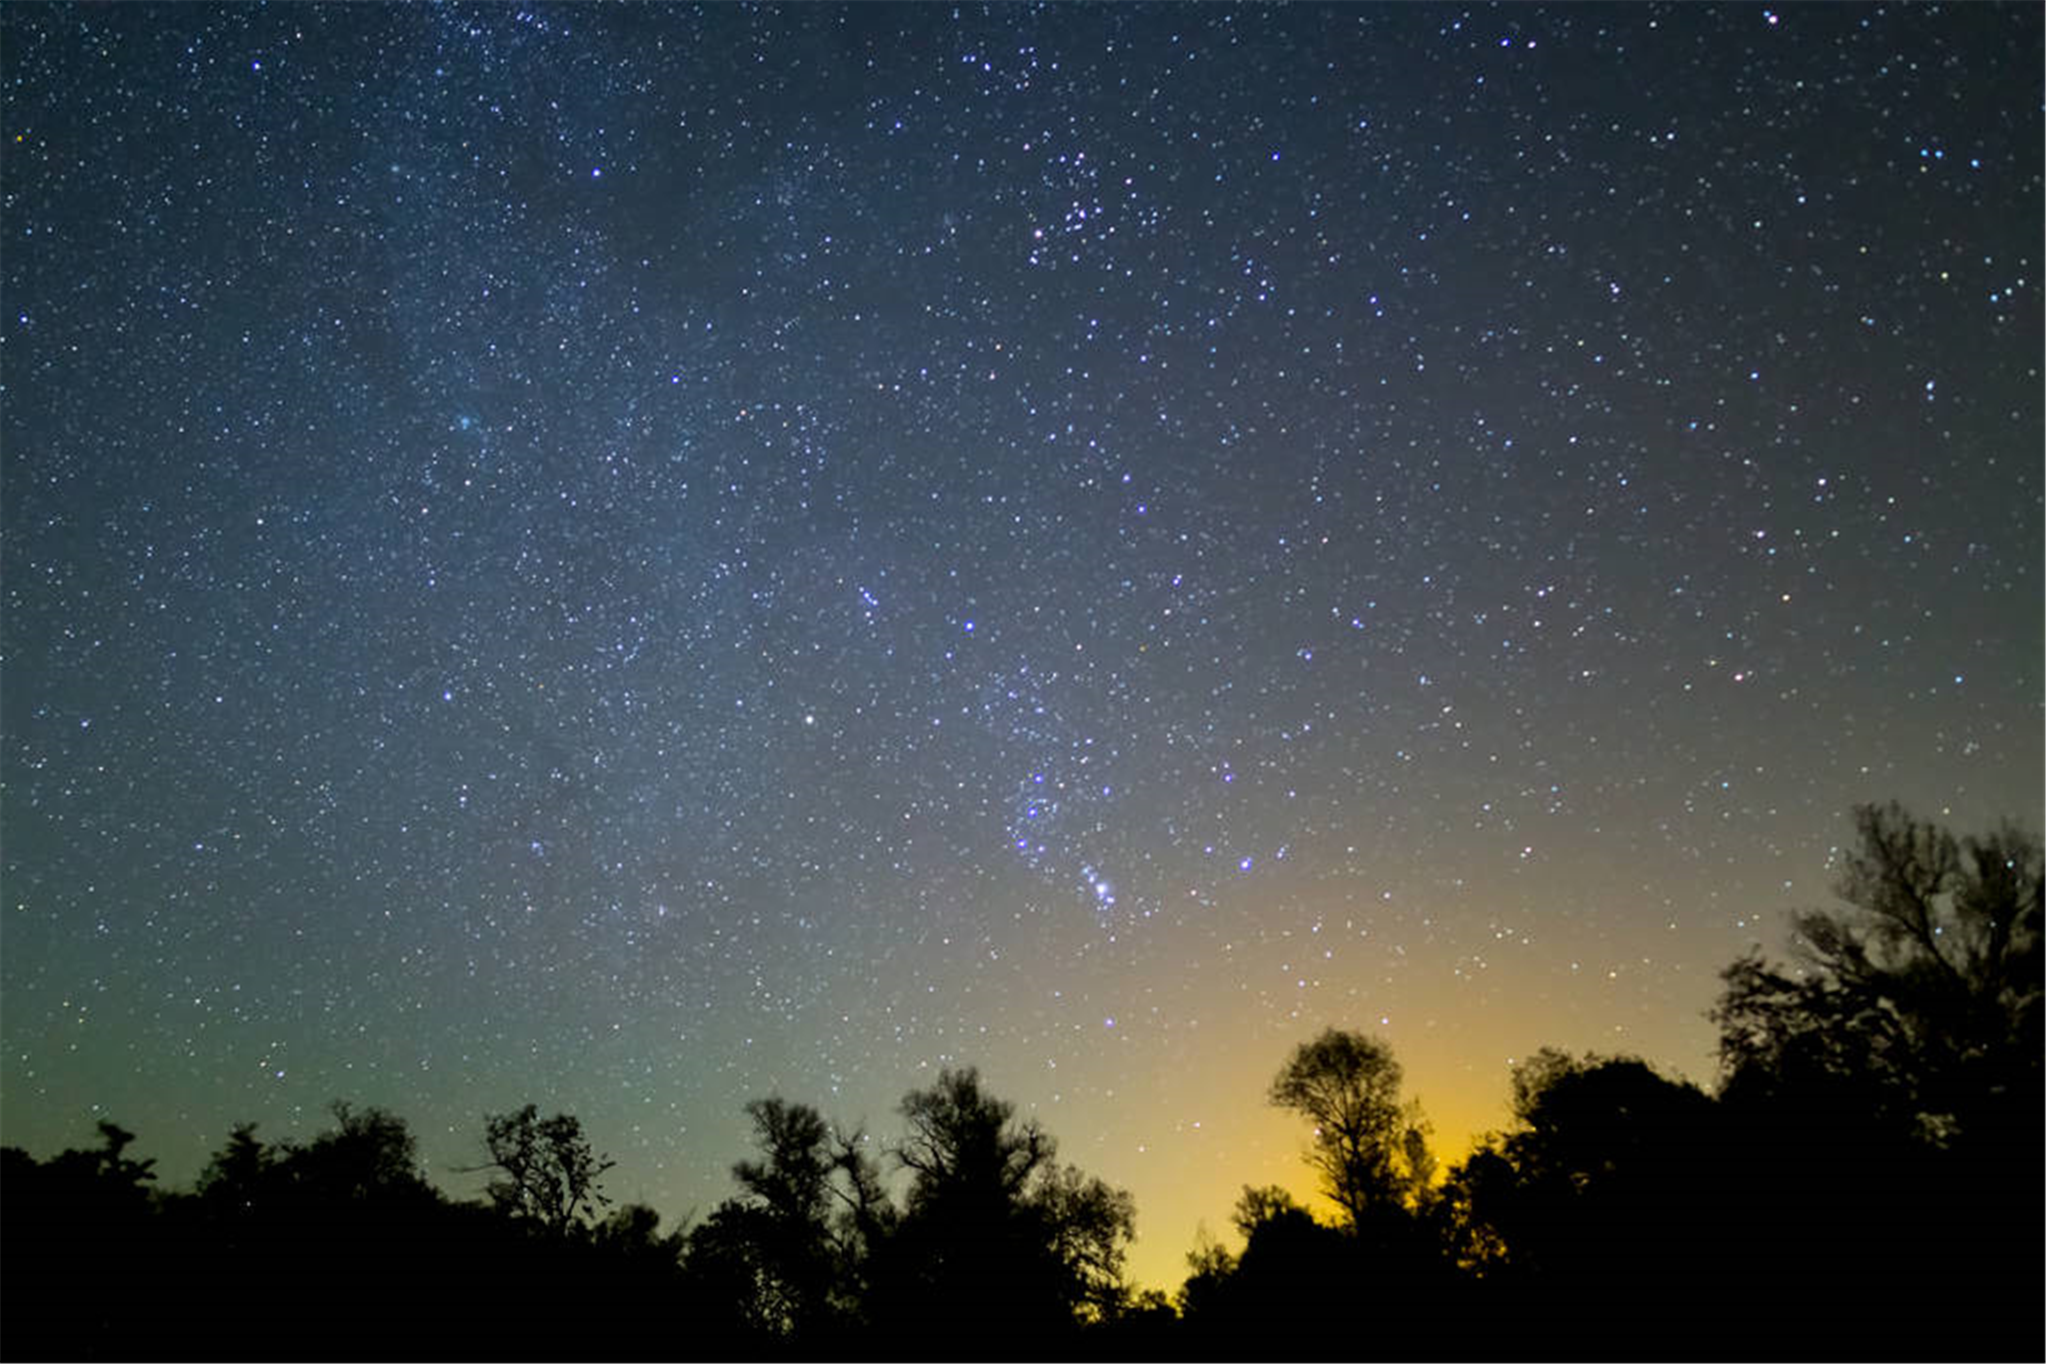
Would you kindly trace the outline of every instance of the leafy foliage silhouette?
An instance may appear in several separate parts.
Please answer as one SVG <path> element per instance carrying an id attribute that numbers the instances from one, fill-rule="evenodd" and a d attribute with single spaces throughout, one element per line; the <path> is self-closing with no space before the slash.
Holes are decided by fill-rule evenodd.
<path id="1" fill-rule="evenodd" d="M 1535 1051 L 1513 1073 L 1510 1125 L 1438 1175 L 1418 1106 L 1399 1101 L 1400 1069 L 1384 1042 L 1332 1027 L 1289 1053 L 1266 1097 L 1315 1123 L 1306 1157 L 1334 1214 L 1327 1223 L 1280 1186 L 1244 1187 L 1231 1216 L 1240 1251 L 1202 1232 L 1175 1300 L 1124 1281 L 1136 1210 L 1128 1194 L 1059 1161 L 1051 1135 L 960 1068 L 903 1097 L 901 1137 L 887 1146 L 777 1095 L 747 1105 L 755 1152 L 731 1166 L 736 1192 L 694 1227 L 669 1229 L 642 1203 L 610 1210 L 599 1183 L 608 1167 L 573 1116 L 525 1108 L 484 1120 L 492 1178 L 480 1201 L 453 1200 L 428 1181 L 402 1118 L 337 1101 L 328 1127 L 306 1140 L 264 1141 L 254 1123 L 235 1125 L 189 1192 L 163 1189 L 126 1128 L 100 1120 L 95 1144 L 44 1159 L 0 1150 L 0 1353 L 10 1357 L 778 1357 L 782 1356 L 1407 1357 L 2041 1357 L 2042 1325 L 2041 855 L 2037 839 L 2010 829 L 1965 839 L 1884 805 L 1855 811 L 1858 845 L 1842 862 L 1840 907 L 1797 915 L 1791 965 L 1750 954 L 1728 966 L 1717 1006 L 1723 1075 L 1714 1095 L 1629 1057 Z"/>
<path id="2" fill-rule="evenodd" d="M 814 1339 L 857 1311 L 857 1292 L 852 1290 L 862 1250 L 855 1229 L 839 1224 L 833 1178 L 843 1167 L 840 1150 L 826 1121 L 813 1108 L 772 1097 L 747 1104 L 761 1158 L 736 1162 L 731 1172 L 744 1193 L 720 1205 L 690 1241 L 705 1273 L 717 1275 L 731 1314 L 727 1326 L 739 1335 L 763 1340 Z M 856 1192 L 844 1196 L 856 1204 Z"/>
<path id="3" fill-rule="evenodd" d="M 1779 966 L 1751 952 L 1723 972 L 1726 988 L 1711 1016 L 1720 1028 L 1720 1106 L 1726 1141 L 1737 1151 L 1781 1153 L 1740 1163 L 1750 1226 L 1769 1229 L 1748 1251 L 1762 1311 L 1826 1323 L 1811 1329 L 1835 1352 L 1882 1356 L 1951 1354 L 2037 1358 L 2042 1352 L 2040 1285 L 2046 1278 L 2038 1212 L 2046 1198 L 2041 1063 L 2041 848 L 2037 837 L 2009 827 L 1965 838 L 1888 803 L 1855 808 L 1855 835 L 1834 888 L 1843 904 L 1793 916 L 1793 963 Z M 1880 1314 L 1815 1314 L 1812 1303 L 1826 1298 L 1891 1304 Z M 1897 1304 L 1968 1303 L 1968 1314 L 1897 1310 Z"/>
<path id="4" fill-rule="evenodd" d="M 482 1168 L 499 1172 L 485 1190 L 492 1204 L 510 1216 L 553 1235 L 566 1235 L 611 1202 L 601 1191 L 600 1178 L 616 1162 L 596 1154 L 575 1116 L 559 1113 L 548 1119 L 539 1119 L 536 1105 L 529 1104 L 516 1112 L 486 1117 L 485 1143 L 490 1159 Z"/>
<path id="5" fill-rule="evenodd" d="M 1330 1028 L 1296 1048 L 1273 1081 L 1268 1095 L 1272 1104 L 1298 1112 L 1313 1124 L 1312 1141 L 1306 1159 L 1321 1177 L 1324 1191 L 1355 1226 L 1361 1226 L 1379 1205 L 1398 1205 L 1423 1195 L 1434 1165 L 1427 1152 L 1424 1123 L 1417 1108 L 1402 1108 L 1398 1097 L 1403 1072 L 1384 1042 L 1361 1034 Z"/>
<path id="6" fill-rule="evenodd" d="M 1899 1137 L 1943 1149 L 1972 1146 L 2005 1130 L 2026 1112 L 2036 1118 L 2042 1050 L 2041 851 L 2038 841 L 2008 826 L 1981 838 L 1962 839 L 1891 804 L 1859 806 L 1853 814 L 1860 846 L 1849 854 L 1835 888 L 1846 910 L 1811 910 L 1793 917 L 1795 966 L 1786 970 L 1750 953 L 1725 970 L 1726 991 L 1715 1010 L 1727 1096 L 1745 1100 L 1752 1091 L 1779 1101 L 1804 1093 L 1851 1099 Z"/>
<path id="7" fill-rule="evenodd" d="M 1494 1139 L 1451 1174 L 1439 1223 L 1454 1255 L 1527 1315 L 1538 1302 L 1600 1302 L 1596 1338 L 1635 1341 L 1656 1322 L 1708 1311 L 1722 1274 L 1699 1250 L 1721 1239 L 1712 1221 L 1725 1207 L 1713 1100 L 1693 1085 L 1666 1079 L 1635 1057 L 1575 1057 L 1545 1049 L 1518 1067 L 1513 1081 L 1516 1130 Z"/>
<path id="8" fill-rule="evenodd" d="M 1055 1163 L 1056 1143 L 1035 1120 L 1015 1121 L 1013 1106 L 984 1092 L 975 1069 L 944 1070 L 928 1089 L 910 1091 L 901 1104 L 906 1136 L 893 1150 L 894 1160 L 910 1177 L 901 1216 L 880 1250 L 876 1264 L 874 1304 L 877 1324 L 888 1338 L 904 1342 L 935 1328 L 943 1339 L 971 1339 L 983 1322 L 1003 1321 L 1012 1347 L 1026 1351 L 1071 1332 L 1080 1322 L 1113 1316 L 1122 1303 L 1121 1267 L 1127 1242 L 1134 1234 L 1134 1206 L 1127 1194 Z"/>

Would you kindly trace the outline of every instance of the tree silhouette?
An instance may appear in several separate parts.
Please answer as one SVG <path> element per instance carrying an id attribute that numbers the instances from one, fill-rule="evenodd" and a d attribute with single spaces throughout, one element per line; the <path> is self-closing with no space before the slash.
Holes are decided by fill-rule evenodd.
<path id="1" fill-rule="evenodd" d="M 1055 1143 L 1035 1119 L 1013 1123 L 1013 1106 L 983 1092 L 976 1068 L 960 1070 L 945 1069 L 930 1088 L 910 1092 L 899 1107 L 908 1132 L 894 1150 L 897 1161 L 913 1175 L 908 1208 L 913 1216 L 946 1206 L 979 1204 L 1004 1210 L 1019 1204 L 1032 1176 L 1054 1156 Z"/>
<path id="2" fill-rule="evenodd" d="M 1253 1319 L 1264 1322 L 1267 1329 L 1284 1322 L 1294 1331 L 1304 1330 L 1316 1321 L 1318 1306 L 1338 1297 L 1353 1268 L 1350 1243 L 1340 1230 L 1320 1223 L 1303 1206 L 1276 1186 L 1244 1189 L 1231 1218 L 1247 1241 L 1236 1271 L 1236 1291 L 1255 1308 Z"/>
<path id="3" fill-rule="evenodd" d="M 618 1208 L 593 1227 L 591 1242 L 605 1258 L 629 1264 L 646 1263 L 670 1269 L 678 1262 L 685 1238 L 680 1232 L 664 1236 L 659 1233 L 660 1213 L 648 1204 L 633 1202 Z"/>
<path id="4" fill-rule="evenodd" d="M 1127 1192 L 1112 1187 L 1070 1165 L 1050 1166 L 1028 1198 L 1028 1207 L 1043 1227 L 1068 1312 L 1085 1323 L 1114 1319 L 1127 1304 L 1122 1272 L 1127 1244 L 1134 1234 L 1134 1201 Z"/>
<path id="5" fill-rule="evenodd" d="M 237 1123 L 231 1131 L 228 1144 L 215 1154 L 200 1175 L 196 1191 L 208 1206 L 227 1216 L 247 1218 L 258 1211 L 273 1179 L 279 1153 L 255 1136 L 257 1123 Z"/>
<path id="6" fill-rule="evenodd" d="M 1832 1353 L 1952 1353 L 1952 1320 L 1927 1312 L 1889 1312 L 1879 1319 L 1844 1320 L 1811 1304 L 1852 1297 L 1888 1303 L 1970 1302 L 1966 1352 L 1986 1357 L 2041 1354 L 2040 1285 L 2046 1274 L 2037 1213 L 2046 1196 L 2041 1061 L 2041 853 L 2038 839 L 2010 828 L 1963 839 L 1890 803 L 1854 810 L 1855 841 L 1834 886 L 1843 906 L 1794 915 L 1793 962 L 1786 967 L 1752 952 L 1725 969 L 1725 990 L 1711 1015 L 1720 1029 L 1721 1093 L 1732 1149 L 1782 1155 L 1745 1161 L 1742 1184 L 1752 1202 L 1748 1225 L 1768 1230 L 1748 1252 L 1767 1311 L 1793 1321 Z M 1794 1205 L 1803 1214 L 1791 1221 L 1773 1210 Z"/>
<path id="7" fill-rule="evenodd" d="M 1127 1195 L 1054 1162 L 1056 1143 L 1035 1120 L 1015 1121 L 1013 1106 L 984 1093 L 976 1070 L 943 1070 L 932 1087 L 907 1094 L 900 1109 L 908 1130 L 893 1155 L 911 1177 L 903 1214 L 883 1245 L 875 1280 L 876 1315 L 891 1332 L 968 1332 L 1001 1320 L 1017 1346 L 1071 1330 L 1078 1320 L 1110 1314 L 1121 1301 L 1120 1271 L 1124 1246 L 1134 1233 L 1133 1208 Z"/>
<path id="8" fill-rule="evenodd" d="M 136 1136 L 105 1118 L 97 1122 L 98 1147 L 68 1149 L 40 1164 L 18 1147 L 0 1153 L 0 1183 L 4 1183 L 4 1234 L 0 1238 L 0 1353 L 8 1357 L 123 1357 L 147 1353 L 139 1322 L 152 1316 L 156 1290 L 147 1277 L 157 1246 L 153 1199 L 154 1160 L 136 1160 L 125 1154 Z"/>
<path id="9" fill-rule="evenodd" d="M 1749 1229 L 1735 1198 L 1740 1154 L 1724 1140 L 1715 1102 L 1693 1084 L 1665 1078 L 1634 1057 L 1576 1057 L 1545 1048 L 1515 1067 L 1512 1099 L 1516 1128 L 1488 1140 L 1452 1170 L 1430 1215 L 1446 1254 L 1484 1306 L 1480 1321 L 1514 1323 L 1514 1333 L 1476 1337 L 1474 1353 L 1570 1354 L 1606 1358 L 1670 1352 L 1663 1323 L 1686 1321 L 1685 1349 L 1709 1355 L 1737 1350 L 1722 1305 L 1749 1297 L 1743 1276 L 1750 1259 L 1740 1244 Z"/>
<path id="10" fill-rule="evenodd" d="M 833 1206 L 829 1185 L 833 1168 L 829 1126 L 814 1108 L 773 1097 L 748 1103 L 745 1111 L 755 1124 L 756 1142 L 766 1159 L 738 1161 L 733 1168 L 734 1178 L 757 1200 L 775 1232 L 774 1245 L 783 1276 L 800 1293 L 806 1313 L 822 1312 L 830 1277 L 829 1217 Z"/>
<path id="11" fill-rule="evenodd" d="M 1273 1105 L 1293 1110 L 1313 1122 L 1312 1142 L 1305 1159 L 1320 1175 L 1325 1192 L 1355 1228 L 1362 1225 L 1372 1207 L 1388 1204 L 1398 1206 L 1411 1197 L 1433 1171 L 1418 1113 L 1399 1105 L 1402 1071 L 1384 1042 L 1358 1033 L 1329 1028 L 1312 1040 L 1298 1045 L 1272 1083 L 1268 1098 Z"/>
<path id="12" fill-rule="evenodd" d="M 553 1252 L 556 1267 L 564 1257 L 572 1260 L 571 1275 L 583 1289 L 583 1320 L 602 1324 L 601 1347 L 581 1332 L 565 1333 L 556 1357 L 573 1357 L 599 1351 L 620 1358 L 666 1358 L 676 1353 L 673 1325 L 677 1315 L 701 1321 L 703 1304 L 692 1300 L 691 1285 L 681 1272 L 687 1237 L 685 1231 L 660 1232 L 661 1215 L 649 1205 L 635 1202 L 618 1207 L 592 1227 L 587 1242 L 564 1241 L 542 1242 L 539 1248 Z M 561 1297 L 562 1275 L 543 1263 L 538 1301 Z M 497 1354 L 537 1353 L 533 1345 L 552 1342 L 511 1342 Z"/>
<path id="13" fill-rule="evenodd" d="M 717 1353 L 735 1357 L 779 1349 L 794 1330 L 800 1304 L 778 1265 L 773 1262 L 774 1232 L 764 1208 L 735 1199 L 723 1201 L 688 1234 L 685 1264 L 696 1297 L 702 1305 L 704 1319 L 697 1324 L 700 1334 L 721 1343 Z"/>
<path id="14" fill-rule="evenodd" d="M 1403 1202 L 1374 1201 L 1355 1222 L 1345 1212 L 1343 1225 L 1324 1225 L 1283 1186 L 1245 1186 L 1234 1204 L 1230 1221 L 1246 1242 L 1239 1256 L 1205 1236 L 1188 1257 L 1189 1274 L 1180 1291 L 1180 1306 L 1191 1333 L 1187 1341 L 1214 1357 L 1348 1358 L 1365 1348 L 1383 1357 L 1422 1357 L 1443 1351 L 1445 1322 L 1453 1321 L 1455 1274 L 1435 1239 L 1433 1224 Z M 1396 1313 L 1372 1309 L 1368 1348 L 1361 1345 L 1356 1316 L 1342 1307 L 1365 1301 L 1399 1303 Z"/>
<path id="15" fill-rule="evenodd" d="M 1187 1252 L 1185 1259 L 1189 1272 L 1177 1296 L 1177 1304 L 1183 1318 L 1196 1324 L 1221 1323 L 1227 1314 L 1230 1285 L 1238 1263 L 1238 1257 L 1221 1244 L 1203 1223 L 1197 1230 L 1195 1246 Z"/>
<path id="16" fill-rule="evenodd" d="M 1715 1009 L 1726 1093 L 1738 1099 L 1757 1091 L 1779 1101 L 1822 1093 L 1835 1106 L 1846 1096 L 1875 1119 L 1935 1148 L 2002 1133 L 2038 1116 L 2041 1078 L 2041 849 L 2037 839 L 2007 827 L 1984 837 L 1962 839 L 1891 804 L 1858 806 L 1853 813 L 1859 846 L 1847 859 L 1835 887 L 1847 910 L 1809 910 L 1793 918 L 1795 967 L 1785 970 L 1751 953 L 1725 969 L 1726 990 Z"/>
<path id="17" fill-rule="evenodd" d="M 829 1126 L 814 1108 L 772 1097 L 747 1104 L 762 1159 L 737 1161 L 732 1173 L 746 1195 L 715 1210 L 706 1245 L 718 1238 L 749 1263 L 748 1284 L 753 1300 L 742 1313 L 749 1326 L 775 1336 L 810 1336 L 824 1327 L 831 1317 L 837 1266 L 831 1223 L 834 1201 L 830 1185 L 836 1163 Z"/>
<path id="18" fill-rule="evenodd" d="M 566 1235 L 610 1202 L 598 1186 L 601 1175 L 616 1163 L 608 1158 L 598 1156 L 582 1133 L 579 1120 L 567 1113 L 540 1120 L 535 1105 L 529 1104 L 515 1113 L 487 1115 L 485 1140 L 490 1160 L 478 1169 L 494 1169 L 500 1173 L 485 1189 L 491 1204 L 508 1215 L 556 1235 Z"/>
<path id="19" fill-rule="evenodd" d="M 1035 1120 L 1014 1123 L 1012 1106 L 983 1092 L 976 1070 L 944 1070 L 930 1088 L 909 1092 L 899 1108 L 907 1130 L 892 1155 L 911 1176 L 903 1217 L 887 1245 L 881 1266 L 879 1316 L 893 1332 L 939 1324 L 941 1338 L 970 1330 L 974 1322 L 1007 1319 L 1018 1330 L 1036 1336 L 1049 1329 L 1061 1304 L 1055 1294 L 1045 1292 L 1046 1266 L 1023 1202 L 1032 1178 L 1051 1160 L 1055 1144 Z"/>
<path id="20" fill-rule="evenodd" d="M 1312 1218 L 1306 1208 L 1288 1191 L 1278 1185 L 1254 1186 L 1244 1185 L 1231 1213 L 1231 1222 L 1247 1241 L 1263 1226 L 1277 1221 L 1299 1217 Z"/>
<path id="21" fill-rule="evenodd" d="M 894 1230 L 900 1215 L 883 1182 L 881 1171 L 876 1161 L 867 1154 L 867 1136 L 862 1129 L 849 1132 L 834 1130 L 831 1142 L 832 1171 L 838 1177 L 830 1187 L 842 1205 L 834 1219 L 847 1291 L 854 1299 L 864 1298 L 865 1272 L 876 1250 Z"/>
<path id="22" fill-rule="evenodd" d="M 436 1196 L 420 1171 L 416 1142 L 404 1119 L 376 1106 L 358 1109 L 345 1100 L 336 1100 L 329 1106 L 336 1125 L 303 1145 L 284 1145 L 278 1163 L 280 1174 L 300 1198 L 347 1203 L 429 1199 Z M 228 1158 L 234 1158 L 232 1136 Z"/>

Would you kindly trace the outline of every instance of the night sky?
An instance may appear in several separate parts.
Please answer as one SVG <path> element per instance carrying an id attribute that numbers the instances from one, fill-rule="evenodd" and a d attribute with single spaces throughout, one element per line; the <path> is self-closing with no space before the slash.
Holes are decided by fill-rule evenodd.
<path id="1" fill-rule="evenodd" d="M 406 1116 L 442 1186 L 471 1196 L 486 1111 L 569 1110 L 619 1163 L 606 1187 L 678 1218 L 730 1194 L 749 1099 L 776 1092 L 893 1138 L 900 1095 L 963 1063 L 1061 1138 L 1062 1156 L 1136 1195 L 1139 1279 L 1168 1288 L 1244 1182 L 1307 1186 L 1300 1125 L 1262 1102 L 1288 1049 L 1331 1023 L 1389 1041 L 1449 1160 L 1505 1121 L 1511 1061 L 1542 1045 L 1632 1053 L 1709 1083 L 1718 969 L 1826 894 L 1852 803 L 1896 798 L 1963 831 L 2041 819 L 2041 10 L 2035 5 L 1751 7 L 72 7 L 0 10 L 4 515 L 4 1054 L 0 1138 L 47 1155 L 113 1116 L 183 1185 L 240 1119 L 277 1138 L 319 1131 L 336 1096 Z"/>

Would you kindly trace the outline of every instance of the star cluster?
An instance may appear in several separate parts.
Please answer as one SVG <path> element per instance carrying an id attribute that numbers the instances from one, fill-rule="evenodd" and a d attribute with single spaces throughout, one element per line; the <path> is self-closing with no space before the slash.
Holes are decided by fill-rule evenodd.
<path id="1" fill-rule="evenodd" d="M 612 1188 L 677 1216 L 723 1196 L 749 1099 L 776 1091 L 887 1133 L 898 1096 L 943 1064 L 973 1064 L 1139 1204 L 1139 1277 L 1169 1286 L 1201 1217 L 1218 1227 L 1239 1183 L 1293 1181 L 1298 1134 L 1260 1102 L 1284 1049 L 1328 1022 L 1386 1037 L 1450 1152 L 1503 1118 L 1509 1060 L 1544 1044 L 1634 1052 L 1706 1080 L 1716 969 L 1823 895 L 1849 804 L 1895 797 L 1964 827 L 2041 818 L 2040 16 L 2036 7 L 326 6 L 86 9 L 21 3 L 0 12 L 4 572 L 4 1136 L 53 1150 L 111 1112 L 184 1179 L 242 1118 L 284 1135 L 340 1095 L 403 1113 L 452 1188 L 490 1110 L 570 1109 L 619 1161 Z"/>

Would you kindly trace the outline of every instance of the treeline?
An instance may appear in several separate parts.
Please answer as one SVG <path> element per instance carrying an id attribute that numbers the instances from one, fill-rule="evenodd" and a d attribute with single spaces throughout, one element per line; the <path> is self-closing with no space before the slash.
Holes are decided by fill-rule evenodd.
<path id="1" fill-rule="evenodd" d="M 1375 1038 L 1331 1028 L 1285 1057 L 1266 1097 L 1307 1122 L 1307 1157 L 1334 1212 L 1318 1219 L 1279 1188 L 1245 1189 L 1233 1212 L 1243 1249 L 1196 1245 L 1177 1294 L 1132 1290 L 1122 1271 L 1136 1216 L 1130 1196 L 1058 1160 L 1053 1137 L 961 1069 L 905 1096 L 899 1136 L 882 1143 L 778 1096 L 750 1103 L 755 1152 L 733 1167 L 735 1194 L 694 1225 L 664 1234 L 655 1210 L 605 1198 L 603 1159 L 572 1116 L 526 1109 L 485 1119 L 477 1168 L 492 1176 L 482 1201 L 450 1200 L 423 1177 L 407 1125 L 394 1114 L 336 1104 L 333 1127 L 308 1141 L 266 1142 L 250 1124 L 235 1128 L 190 1192 L 163 1192 L 122 1128 L 102 1122 L 99 1145 L 40 1160 L 8 1147 L 0 1190 L 0 1348 L 8 1358 L 644 1357 L 2041 1358 L 2046 1297 L 2040 844 L 2011 830 L 1960 840 L 1891 806 L 1862 808 L 1838 890 L 1850 908 L 1797 916 L 1791 963 L 1744 956 L 1723 972 L 1720 1085 L 1712 1095 L 1632 1058 L 1538 1053 L 1514 1074 L 1513 1126 L 1442 1171 L 1391 1052 Z"/>
<path id="2" fill-rule="evenodd" d="M 1120 1269 L 1135 1217 L 1129 1196 L 1056 1161 L 1052 1138 L 991 1095 L 971 1070 L 948 1072 L 904 1101 L 905 1135 L 887 1158 L 912 1176 L 898 1199 L 863 1134 L 835 1130 L 813 1108 L 769 1098 L 749 1105 L 759 1154 L 733 1167 L 740 1192 L 687 1230 L 662 1234 L 658 1212 L 641 1204 L 612 1208 L 600 1185 L 606 1167 L 572 1115 L 541 1118 L 534 1107 L 488 1118 L 482 1140 L 492 1177 L 483 1201 L 450 1200 L 423 1177 L 411 1132 L 397 1115 L 336 1103 L 333 1127 L 307 1142 L 265 1143 L 251 1124 L 237 1127 L 188 1194 L 153 1191 L 152 1162 L 129 1157 L 132 1134 L 103 1121 L 100 1146 L 37 1162 L 14 1147 L 4 1151 L 4 1353 L 8 1358 L 311 1357 L 721 1358 L 769 1354 L 1042 1352 L 1071 1342 L 1084 1326 L 1120 1319 L 1127 1301 Z"/>

